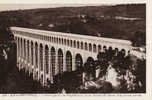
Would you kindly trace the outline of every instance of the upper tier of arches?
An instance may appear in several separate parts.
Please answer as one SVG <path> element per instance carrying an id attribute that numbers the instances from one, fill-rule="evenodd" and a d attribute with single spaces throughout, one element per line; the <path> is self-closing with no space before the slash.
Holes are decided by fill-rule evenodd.
<path id="1" fill-rule="evenodd" d="M 98 37 L 88 36 L 81 35 L 69 34 L 57 32 L 53 32 L 47 31 L 38 30 L 23 28 L 15 27 L 11 27 L 12 32 L 17 35 L 24 36 L 40 40 L 53 43 L 54 44 L 65 46 L 78 49 L 85 50 L 87 51 L 96 53 L 101 51 L 102 50 L 106 47 L 107 48 L 111 47 L 114 48 L 118 48 L 119 50 L 124 49 L 127 51 L 132 47 L 131 44 L 131 42 L 126 40 L 112 39 Z"/>

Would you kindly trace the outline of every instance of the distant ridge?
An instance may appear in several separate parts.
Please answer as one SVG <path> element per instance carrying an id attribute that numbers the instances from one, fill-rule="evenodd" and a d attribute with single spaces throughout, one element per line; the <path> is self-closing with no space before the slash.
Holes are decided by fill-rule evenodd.
<path id="1" fill-rule="evenodd" d="M 0 25 L 1 29 L 5 29 L 1 27 L 7 26 L 5 27 L 9 27 L 14 26 L 29 28 L 47 30 L 52 31 L 56 31 L 70 33 L 87 35 L 94 36 L 99 36 L 113 38 L 124 39 L 129 40 L 133 37 L 135 32 L 137 31 L 141 31 L 146 34 L 145 28 L 146 30 L 146 5 L 144 4 L 126 4 L 124 5 L 100 6 L 74 7 L 47 8 L 43 8 L 26 10 L 8 11 L 6 11 L 0 12 L 0 23 L 4 23 Z M 125 17 L 127 19 L 132 18 L 136 18 L 140 20 L 134 20 L 132 21 L 128 20 L 116 19 L 115 17 L 121 18 Z M 0 34 L 1 39 L 3 37 L 2 36 L 7 34 L 4 32 Z"/>

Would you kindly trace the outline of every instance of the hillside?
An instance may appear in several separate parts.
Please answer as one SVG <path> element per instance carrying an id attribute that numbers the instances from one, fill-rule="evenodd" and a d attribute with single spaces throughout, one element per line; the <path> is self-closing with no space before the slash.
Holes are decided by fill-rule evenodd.
<path id="1" fill-rule="evenodd" d="M 140 31 L 144 33 L 145 35 L 146 31 L 146 5 L 144 4 L 131 4 L 127 5 L 106 6 L 96 6 L 76 7 L 70 7 L 52 8 L 24 10 L 0 12 L 0 38 L 2 39 L 6 38 L 7 40 L 8 33 L 2 30 L 8 27 L 12 26 L 16 26 L 30 28 L 48 30 L 52 31 L 67 32 L 75 34 L 80 34 L 96 36 L 100 36 L 113 38 L 126 39 L 132 39 L 135 33 L 135 32 Z"/>

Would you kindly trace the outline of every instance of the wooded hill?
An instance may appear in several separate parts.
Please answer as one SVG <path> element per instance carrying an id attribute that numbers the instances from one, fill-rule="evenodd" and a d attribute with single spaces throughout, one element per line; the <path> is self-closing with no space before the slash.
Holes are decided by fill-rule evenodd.
<path id="1" fill-rule="evenodd" d="M 103 6 L 94 6 L 74 7 L 68 7 L 52 8 L 34 9 L 26 10 L 6 11 L 0 12 L 0 38 L 3 39 L 8 39 L 9 33 L 7 31 L 9 30 L 5 30 L 6 28 L 12 26 L 16 26 L 30 28 L 46 30 L 64 32 L 66 32 L 74 34 L 79 34 L 97 36 L 107 37 L 112 38 L 127 39 L 131 40 L 134 36 L 134 34 L 138 31 L 142 32 L 145 36 L 146 30 L 146 5 L 144 4 L 126 4 L 128 5 L 123 5 Z"/>

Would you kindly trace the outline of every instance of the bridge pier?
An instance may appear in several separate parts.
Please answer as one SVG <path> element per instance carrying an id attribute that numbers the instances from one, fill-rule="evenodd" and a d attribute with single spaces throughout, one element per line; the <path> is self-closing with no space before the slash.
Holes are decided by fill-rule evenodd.
<path id="1" fill-rule="evenodd" d="M 67 70 L 65 61 L 66 57 L 66 51 L 64 49 L 63 54 L 63 72 L 66 72 Z"/>
<path id="2" fill-rule="evenodd" d="M 72 71 L 76 71 L 75 61 L 75 57 L 76 57 L 75 53 L 73 51 L 72 60 Z"/>
<path id="3" fill-rule="evenodd" d="M 59 49 L 55 48 L 56 52 L 55 53 L 55 74 L 56 76 L 59 72 L 59 70 L 58 67 L 59 69 L 58 62 L 58 50 Z"/>
<path id="4" fill-rule="evenodd" d="M 40 53 L 40 46 L 38 42 L 37 47 L 38 45 L 37 49 L 38 47 L 37 52 L 38 50 L 37 54 L 38 52 L 37 59 L 38 62 L 37 63 L 35 62 L 37 65 L 36 64 L 37 68 L 38 77 L 38 81 L 40 81 L 40 55 L 39 57 Z"/>

